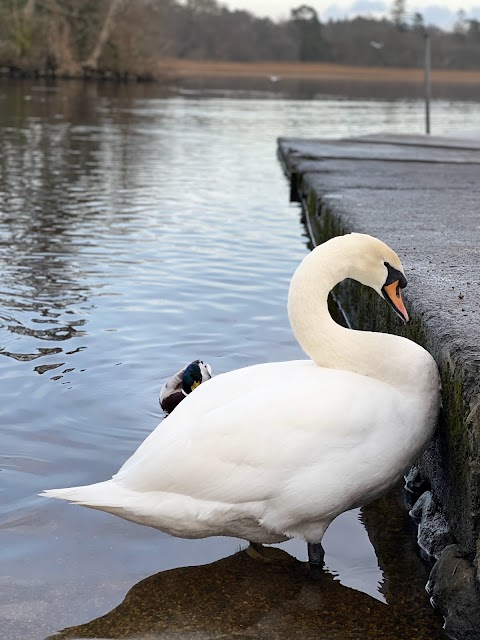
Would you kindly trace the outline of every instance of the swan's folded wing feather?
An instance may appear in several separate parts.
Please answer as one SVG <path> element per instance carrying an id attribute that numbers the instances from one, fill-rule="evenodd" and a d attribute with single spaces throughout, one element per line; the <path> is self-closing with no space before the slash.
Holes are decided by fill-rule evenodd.
<path id="1" fill-rule="evenodd" d="M 137 491 L 161 491 L 191 496 L 199 499 L 235 503 L 269 500 L 279 494 L 283 485 L 310 465 L 318 465 L 359 446 L 379 421 L 374 402 L 365 404 L 361 397 L 367 392 L 371 395 L 378 381 L 364 379 L 368 390 L 362 389 L 361 380 L 350 380 L 348 371 L 322 375 L 320 370 L 306 373 L 300 366 L 294 377 L 278 377 L 278 368 L 274 377 L 265 376 L 249 390 L 211 410 L 198 414 L 196 404 L 202 402 L 200 393 L 196 403 L 192 393 L 189 411 L 186 406 L 176 420 L 167 420 L 156 429 L 113 479 L 121 485 Z M 213 380 L 205 384 L 204 397 L 208 386 L 212 385 L 210 393 L 215 393 Z M 311 384 L 318 379 L 318 390 L 314 393 Z"/>

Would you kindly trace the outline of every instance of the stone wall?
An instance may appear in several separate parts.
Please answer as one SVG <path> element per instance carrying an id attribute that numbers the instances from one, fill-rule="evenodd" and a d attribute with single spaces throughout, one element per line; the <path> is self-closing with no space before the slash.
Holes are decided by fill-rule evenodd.
<path id="1" fill-rule="evenodd" d="M 306 225 L 315 245 L 334 236 L 355 231 L 369 233 L 382 239 L 396 250 L 403 262 L 409 284 L 403 296 L 412 321 L 403 326 L 376 293 L 352 281 L 342 282 L 334 292 L 334 296 L 354 328 L 401 334 L 421 344 L 432 353 L 439 367 L 443 390 L 443 406 L 436 435 L 409 478 L 408 488 L 423 494 L 412 511 L 419 524 L 419 543 L 423 550 L 437 560 L 428 583 L 432 601 L 445 617 L 447 631 L 460 640 L 480 639 L 480 143 L 407 136 L 400 138 L 376 138 L 341 141 L 280 140 L 279 155 L 291 183 L 291 198 L 302 203 Z"/>

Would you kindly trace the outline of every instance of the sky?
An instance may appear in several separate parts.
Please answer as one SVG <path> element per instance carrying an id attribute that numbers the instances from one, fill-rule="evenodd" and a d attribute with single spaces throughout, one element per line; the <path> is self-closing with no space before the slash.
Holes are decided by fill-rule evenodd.
<path id="1" fill-rule="evenodd" d="M 389 13 L 392 4 L 392 0 L 334 0 L 325 2 L 297 0 L 220 0 L 219 4 L 226 6 L 230 9 L 244 9 L 259 16 L 268 16 L 274 19 L 285 18 L 289 16 L 291 8 L 304 4 L 314 7 L 318 12 L 322 20 L 335 19 L 369 14 L 378 17 Z M 480 0 L 437 0 L 415 0 L 415 2 L 407 2 L 407 10 L 409 14 L 419 11 L 424 14 L 427 24 L 435 24 L 440 27 L 446 29 L 452 28 L 457 12 L 461 9 L 465 10 L 467 18 L 473 18 L 480 19 Z"/>

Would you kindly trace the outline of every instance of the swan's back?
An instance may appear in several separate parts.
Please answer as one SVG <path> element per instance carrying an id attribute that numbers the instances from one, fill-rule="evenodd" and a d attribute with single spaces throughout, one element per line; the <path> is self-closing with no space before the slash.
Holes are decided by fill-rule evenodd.
<path id="1" fill-rule="evenodd" d="M 276 499 L 313 473 L 317 479 L 310 489 L 307 483 L 300 491 L 326 494 L 329 486 L 329 509 L 334 507 L 338 492 L 332 484 L 332 470 L 344 479 L 369 465 L 384 465 L 386 472 L 394 464 L 404 469 L 403 455 L 412 455 L 400 447 L 423 446 L 423 442 L 414 445 L 415 433 L 409 440 L 408 431 L 419 419 L 417 402 L 399 395 L 398 391 L 379 381 L 350 372 L 322 369 L 307 360 L 261 365 L 219 376 L 196 390 L 183 404 L 152 433 L 114 477 L 115 482 L 128 489 L 140 492 L 149 491 L 170 492 L 225 504 Z M 214 401 L 228 389 L 229 393 L 220 406 Z M 392 449 L 392 440 L 398 438 L 398 448 Z"/>

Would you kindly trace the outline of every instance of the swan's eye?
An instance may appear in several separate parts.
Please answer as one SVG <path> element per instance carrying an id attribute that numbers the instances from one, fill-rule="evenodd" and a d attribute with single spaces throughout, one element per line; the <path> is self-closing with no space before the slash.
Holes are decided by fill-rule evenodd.
<path id="1" fill-rule="evenodd" d="M 402 272 L 392 267 L 388 262 L 384 262 L 384 264 L 387 268 L 387 276 L 384 287 L 398 281 L 398 285 L 400 289 L 406 288 L 407 284 L 406 278 Z"/>

